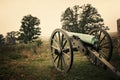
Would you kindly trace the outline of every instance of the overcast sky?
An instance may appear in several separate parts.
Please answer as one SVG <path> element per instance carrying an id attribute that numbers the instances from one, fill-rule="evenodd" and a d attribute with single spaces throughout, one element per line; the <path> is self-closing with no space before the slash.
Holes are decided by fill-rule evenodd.
<path id="1" fill-rule="evenodd" d="M 21 20 L 23 17 L 24 16 L 30 14 L 39 18 L 40 20 L 40 25 L 42 33 L 42 36 L 50 36 L 52 32 L 55 28 L 61 28 L 60 17 L 62 13 L 68 7 L 73 7 L 75 5 L 81 5 L 89 3 L 90 4 L 96 8 L 101 15 L 104 20 L 106 26 L 109 26 L 112 32 L 116 31 L 117 24 L 116 21 L 119 17 L 120 19 L 120 0 L 0 0 L 0 34 L 4 34 L 4 36 L 7 32 L 14 31 L 18 31 L 20 28 L 21 24 Z"/>

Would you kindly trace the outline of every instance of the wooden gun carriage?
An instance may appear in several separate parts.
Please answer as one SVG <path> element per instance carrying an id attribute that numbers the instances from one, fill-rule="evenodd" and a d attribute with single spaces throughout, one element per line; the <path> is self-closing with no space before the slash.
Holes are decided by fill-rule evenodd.
<path id="1" fill-rule="evenodd" d="M 84 54 L 88 57 L 90 61 L 96 65 L 100 66 L 104 68 L 108 69 L 118 77 L 120 77 L 120 72 L 113 66 L 109 63 L 110 59 L 111 59 L 112 55 L 113 48 L 112 41 L 109 35 L 105 30 L 101 29 L 97 28 L 99 29 L 95 29 L 91 30 L 89 34 L 75 33 L 66 31 L 62 29 L 58 29 L 54 30 L 51 36 L 50 43 L 50 47 L 51 51 L 52 61 L 56 69 L 62 72 L 66 72 L 65 73 L 69 72 L 71 68 L 73 63 L 73 58 L 75 50 L 76 51 L 80 51 L 80 53 Z"/>

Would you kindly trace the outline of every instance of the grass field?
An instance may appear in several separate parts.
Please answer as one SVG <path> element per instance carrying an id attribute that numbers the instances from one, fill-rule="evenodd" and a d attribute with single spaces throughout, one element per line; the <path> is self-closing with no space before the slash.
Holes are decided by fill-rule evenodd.
<path id="1" fill-rule="evenodd" d="M 0 53 L 0 80 L 115 80 L 111 74 L 107 71 L 103 69 L 100 67 L 98 67 L 91 63 L 86 57 L 86 56 L 81 55 L 80 53 L 76 53 L 74 56 L 74 60 L 73 65 L 70 72 L 68 73 L 67 74 L 58 72 L 53 66 L 50 55 L 49 44 L 49 42 L 43 42 L 43 44 L 39 48 L 37 52 L 38 53 L 33 53 L 32 50 L 28 49 L 25 50 L 23 49 L 20 50 L 15 47 L 17 46 L 10 46 L 4 49 L 4 51 Z M 120 56 L 117 54 L 116 53 L 114 49 L 113 57 L 111 63 L 113 63 L 115 66 L 117 63 L 117 68 L 120 68 L 120 66 L 118 67 L 118 66 L 120 63 Z"/>

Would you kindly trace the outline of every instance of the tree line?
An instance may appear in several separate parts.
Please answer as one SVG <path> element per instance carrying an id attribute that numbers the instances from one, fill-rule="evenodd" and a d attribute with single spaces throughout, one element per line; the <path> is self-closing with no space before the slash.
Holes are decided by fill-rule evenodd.
<path id="1" fill-rule="evenodd" d="M 6 37 L 4 39 L 4 37 L 1 33 L 0 36 L 0 45 L 7 44 L 16 44 L 17 40 L 19 42 L 27 43 L 31 41 L 33 41 L 38 38 L 39 38 L 40 33 L 41 35 L 41 30 L 40 32 L 41 28 L 39 27 L 40 21 L 37 17 L 35 17 L 30 14 L 28 15 L 23 17 L 23 19 L 21 21 L 21 25 L 19 31 L 14 31 L 8 32 Z"/>
<path id="2" fill-rule="evenodd" d="M 97 9 L 90 4 L 86 4 L 85 6 L 85 4 L 81 6 L 77 5 L 73 6 L 72 8 L 68 7 L 62 14 L 61 17 L 62 29 L 72 32 L 74 32 L 88 34 L 90 31 L 91 30 L 95 28 L 101 28 L 105 30 L 109 30 L 108 26 L 105 26 L 104 21 L 100 14 L 98 13 Z M 16 42 L 17 41 L 25 43 L 29 43 L 28 42 L 36 40 L 40 36 L 41 32 L 41 28 L 39 27 L 40 23 L 40 19 L 37 19 L 39 18 L 33 16 L 30 14 L 25 16 L 24 16 L 22 20 L 21 21 L 21 25 L 19 31 L 14 31 L 8 32 L 6 38 L 1 34 L 0 35 L 0 45 L 4 44 L 6 42 L 8 44 L 15 44 Z"/>

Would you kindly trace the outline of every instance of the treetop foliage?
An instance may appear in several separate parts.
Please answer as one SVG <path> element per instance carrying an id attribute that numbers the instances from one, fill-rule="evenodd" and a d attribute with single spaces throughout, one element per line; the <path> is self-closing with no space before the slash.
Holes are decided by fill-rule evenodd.
<path id="1" fill-rule="evenodd" d="M 6 43 L 9 44 L 16 44 L 16 42 L 18 38 L 18 37 L 20 34 L 20 32 L 18 31 L 10 31 L 12 32 L 7 32 L 6 39 Z"/>
<path id="2" fill-rule="evenodd" d="M 98 12 L 96 8 L 94 8 L 91 4 L 87 4 L 85 5 L 81 5 L 83 6 L 76 5 L 72 8 L 68 7 L 65 11 L 61 16 L 62 28 L 68 31 L 82 33 L 86 33 L 86 34 L 90 32 L 90 30 L 94 29 L 95 28 L 101 28 L 106 30 L 107 29 L 109 28 L 106 26 L 104 26 L 104 21 L 100 14 Z"/>
<path id="3" fill-rule="evenodd" d="M 26 15 L 28 16 L 24 16 L 21 22 L 22 26 L 21 24 L 20 32 L 20 36 L 19 39 L 25 43 L 30 42 L 28 41 L 33 41 L 33 40 L 38 38 L 41 32 L 40 29 L 42 28 L 38 27 L 40 23 L 40 20 L 36 17 L 31 16 L 33 15 Z"/>

